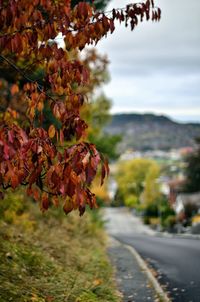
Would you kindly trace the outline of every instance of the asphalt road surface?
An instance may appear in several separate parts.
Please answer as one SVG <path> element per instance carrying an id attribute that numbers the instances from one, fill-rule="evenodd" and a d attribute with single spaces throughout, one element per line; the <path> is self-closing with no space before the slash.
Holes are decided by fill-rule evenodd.
<path id="1" fill-rule="evenodd" d="M 172 301 L 177 302 L 200 302 L 200 239 L 196 239 L 175 237 L 162 237 L 143 224 L 139 218 L 132 215 L 126 209 L 116 208 L 106 208 L 104 214 L 104 218 L 106 221 L 107 232 L 112 236 L 121 242 L 134 247 L 147 263 L 154 272 L 159 282 L 167 291 Z"/>

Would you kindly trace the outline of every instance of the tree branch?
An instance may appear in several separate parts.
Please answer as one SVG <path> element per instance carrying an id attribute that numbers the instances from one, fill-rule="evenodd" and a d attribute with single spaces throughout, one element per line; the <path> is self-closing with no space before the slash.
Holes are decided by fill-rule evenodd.
<path id="1" fill-rule="evenodd" d="M 38 83 L 38 82 L 33 80 L 26 75 L 23 71 L 12 62 L 3 55 L 0 55 L 0 59 L 1 58 L 5 61 L 14 69 L 20 74 L 29 82 L 36 83 L 39 90 L 41 91 L 43 87 L 39 84 Z"/>
<path id="2" fill-rule="evenodd" d="M 22 70 L 11 61 L 4 56 L 5 55 L 0 55 L 0 58 L 4 60 L 6 62 L 14 69 L 20 74 L 21 74 L 23 78 L 27 80 L 28 82 L 35 83 L 37 86 L 38 90 L 42 93 L 43 93 L 50 99 L 55 102 L 55 99 L 53 98 L 48 94 L 47 93 L 44 89 L 44 87 L 37 82 L 38 81 L 32 79 L 26 75 L 23 71 L 24 70 Z"/>

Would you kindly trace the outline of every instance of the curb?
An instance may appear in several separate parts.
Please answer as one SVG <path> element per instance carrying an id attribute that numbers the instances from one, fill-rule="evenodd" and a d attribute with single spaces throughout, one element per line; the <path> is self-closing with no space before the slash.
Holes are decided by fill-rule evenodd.
<path id="1" fill-rule="evenodd" d="M 121 242 L 114 238 L 109 236 L 109 241 L 115 244 L 118 244 L 123 246 L 130 251 L 137 261 L 140 267 L 146 275 L 149 281 L 152 285 L 159 298 L 160 298 L 162 302 L 171 302 L 170 298 L 167 295 L 164 291 L 160 284 L 159 284 L 157 280 L 152 273 L 143 259 L 138 253 L 132 246 L 121 243 Z"/>
<path id="2" fill-rule="evenodd" d="M 195 239 L 200 240 L 200 235 L 196 234 L 172 234 L 165 232 L 156 232 L 154 236 L 169 238 L 174 238 L 189 239 Z"/>

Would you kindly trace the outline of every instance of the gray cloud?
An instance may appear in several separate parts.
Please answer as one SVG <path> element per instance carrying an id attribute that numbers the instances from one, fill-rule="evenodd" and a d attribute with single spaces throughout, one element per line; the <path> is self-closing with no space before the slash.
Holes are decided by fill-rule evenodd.
<path id="1" fill-rule="evenodd" d="M 185 113 L 189 112 L 188 117 L 193 115 L 198 117 L 200 122 L 200 17 L 200 0 L 155 0 L 156 4 L 162 8 L 162 20 L 158 23 L 142 23 L 133 33 L 128 29 L 121 26 L 117 26 L 116 32 L 99 43 L 98 47 L 101 52 L 108 53 L 111 62 L 110 69 L 112 81 L 105 89 L 107 94 L 113 101 L 113 110 L 118 111 L 139 110 L 149 110 L 157 112 L 169 113 L 173 115 L 172 107 L 175 107 L 174 116 L 178 116 L 179 109 L 182 116 L 188 116 Z M 115 0 L 110 3 L 110 7 L 116 7 L 122 6 L 129 1 L 123 1 Z"/>

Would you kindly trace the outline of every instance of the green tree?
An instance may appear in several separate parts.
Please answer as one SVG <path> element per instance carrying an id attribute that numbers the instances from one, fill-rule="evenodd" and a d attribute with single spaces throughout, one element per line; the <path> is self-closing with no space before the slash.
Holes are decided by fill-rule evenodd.
<path id="1" fill-rule="evenodd" d="M 87 2 L 94 5 L 97 10 L 101 10 L 105 9 L 105 8 L 109 2 L 111 0 L 88 0 L 84 2 Z M 73 7 L 79 3 L 80 2 L 82 1 L 78 0 L 72 0 L 71 3 L 72 7 Z"/>
<path id="2" fill-rule="evenodd" d="M 103 94 L 102 94 L 96 98 L 86 105 L 83 112 L 84 116 L 87 121 L 89 126 L 88 131 L 88 140 L 96 145 L 97 149 L 102 153 L 108 157 L 109 159 L 114 160 L 118 158 L 118 154 L 116 150 L 116 146 L 121 140 L 121 135 L 111 135 L 107 134 L 105 135 L 103 130 L 106 125 L 111 119 L 110 109 L 112 104 L 110 100 Z"/>
<path id="3" fill-rule="evenodd" d="M 158 181 L 157 181 L 160 174 L 160 170 L 159 166 L 156 163 L 152 163 L 152 164 L 147 172 L 145 179 L 145 183 L 144 190 L 142 194 L 142 199 L 145 207 L 154 203 L 160 199 L 161 197 L 160 187 Z"/>
<path id="4" fill-rule="evenodd" d="M 158 190 L 157 189 L 156 179 L 159 174 L 159 170 L 157 164 L 153 160 L 140 158 L 142 159 L 136 159 L 129 161 L 121 161 L 118 166 L 116 177 L 116 179 L 118 186 L 118 193 L 121 198 L 123 198 L 123 201 L 125 204 L 135 206 L 140 204 L 141 206 L 141 201 L 146 200 L 142 203 L 152 202 L 153 199 L 157 197 Z M 153 178 L 151 181 L 151 176 Z M 154 186 L 156 188 L 154 191 Z"/>
<path id="5" fill-rule="evenodd" d="M 184 187 L 184 191 L 190 193 L 199 192 L 200 190 L 200 138 L 197 138 L 196 141 L 197 144 L 196 149 L 193 153 L 188 156 L 185 161 L 186 161 L 185 175 L 186 177 L 186 183 Z"/>

